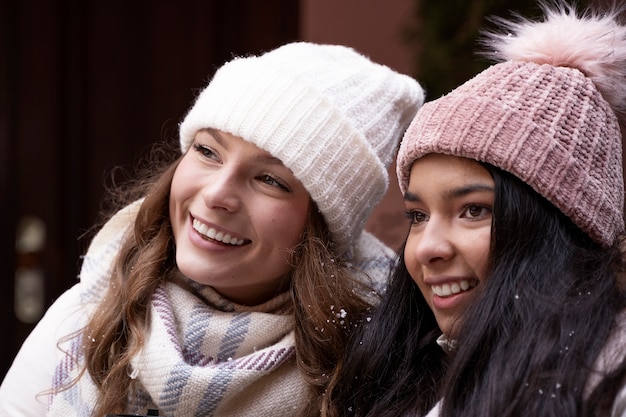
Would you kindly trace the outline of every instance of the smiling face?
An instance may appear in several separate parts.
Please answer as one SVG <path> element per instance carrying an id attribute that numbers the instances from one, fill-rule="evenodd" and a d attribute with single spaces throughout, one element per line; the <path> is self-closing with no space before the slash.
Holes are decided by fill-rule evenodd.
<path id="1" fill-rule="evenodd" d="M 473 289 L 487 279 L 493 205 L 494 201 L 494 181 L 486 169 L 473 160 L 439 154 L 428 154 L 413 163 L 409 183 L 405 197 L 405 205 L 411 219 L 411 226 L 404 253 L 407 269 L 419 288 L 433 312 L 440 328 L 446 336 L 455 337 L 455 324 L 461 319 L 468 302 L 472 299 Z"/>
<path id="2" fill-rule="evenodd" d="M 266 301 L 278 292 L 287 288 L 288 282 L 285 278 L 290 272 L 290 252 L 300 241 L 307 222 L 310 198 L 305 188 L 280 161 L 255 145 L 231 134 L 212 130 L 203 130 L 198 132 L 189 150 L 182 159 L 173 177 L 170 198 L 170 215 L 176 246 L 176 264 L 185 276 L 199 283 L 212 286 L 225 297 L 242 304 L 253 305 Z"/>

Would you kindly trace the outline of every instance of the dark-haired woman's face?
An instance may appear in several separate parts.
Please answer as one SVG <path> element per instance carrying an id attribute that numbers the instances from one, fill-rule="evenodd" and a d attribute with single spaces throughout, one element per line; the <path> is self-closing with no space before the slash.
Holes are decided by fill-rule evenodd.
<path id="1" fill-rule="evenodd" d="M 407 269 L 419 288 L 433 312 L 440 328 L 447 336 L 454 337 L 455 324 L 462 316 L 467 304 L 471 300 L 473 289 L 487 278 L 488 262 L 491 234 L 492 210 L 494 199 L 494 181 L 486 169 L 474 160 L 439 154 L 429 154 L 415 161 L 412 167 L 409 184 L 405 197 L 405 205 L 411 219 L 411 228 L 406 243 L 404 255 Z"/>

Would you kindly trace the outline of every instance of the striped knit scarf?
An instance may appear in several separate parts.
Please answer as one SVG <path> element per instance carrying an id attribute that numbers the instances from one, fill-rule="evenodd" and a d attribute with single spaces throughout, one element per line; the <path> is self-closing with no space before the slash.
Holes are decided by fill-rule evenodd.
<path id="1" fill-rule="evenodd" d="M 163 416 L 249 416 L 251 408 L 257 416 L 294 416 L 308 400 L 308 391 L 296 368 L 293 329 L 293 317 L 290 313 L 290 294 L 284 294 L 252 311 L 224 301 L 207 286 L 197 293 L 174 283 L 167 283 L 155 292 L 150 311 L 150 329 L 140 354 L 133 358 L 131 378 L 135 380 L 137 389 L 129 398 L 129 411 L 143 414 L 147 408 L 157 408 Z M 84 376 L 79 384 L 62 393 L 53 401 L 50 416 L 87 416 L 94 401 L 96 392 L 90 379 Z M 72 350 L 77 350 L 79 341 L 74 339 Z"/>
<path id="2" fill-rule="evenodd" d="M 154 294 L 149 311 L 149 330 L 142 350 L 132 361 L 131 377 L 135 383 L 135 390 L 129 394 L 128 412 L 145 414 L 147 409 L 158 409 L 160 415 L 180 417 L 201 416 L 300 416 L 311 399 L 309 390 L 298 371 L 295 356 L 293 310 L 289 293 L 284 293 L 260 306 L 248 307 L 237 305 L 223 298 L 210 287 L 197 284 L 175 273 L 175 277 L 159 287 Z M 138 203 L 115 215 L 92 241 L 81 270 L 82 295 L 86 308 L 96 308 L 108 283 L 110 265 L 114 259 L 125 231 L 136 213 Z M 84 373 L 76 384 L 50 398 L 48 417 L 91 417 L 98 392 L 88 373 Z M 380 282 L 393 263 L 393 253 L 369 236 L 365 236 L 355 263 Z M 76 377 L 80 369 L 80 344 L 90 342 L 74 337 L 60 346 L 67 351 L 58 364 L 53 384 L 56 389 Z"/>

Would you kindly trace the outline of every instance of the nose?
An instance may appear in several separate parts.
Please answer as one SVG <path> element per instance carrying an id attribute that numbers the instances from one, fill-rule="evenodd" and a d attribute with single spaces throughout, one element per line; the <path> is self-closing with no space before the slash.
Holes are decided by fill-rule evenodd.
<path id="1" fill-rule="evenodd" d="M 450 228 L 445 222 L 440 222 L 432 219 L 424 225 L 421 230 L 411 233 L 407 241 L 406 256 L 413 256 L 421 265 L 431 265 L 451 259 L 454 255 L 454 250 L 453 239 Z"/>
<path id="2" fill-rule="evenodd" d="M 211 173 L 206 179 L 206 185 L 203 187 L 202 194 L 205 204 L 210 208 L 224 210 L 228 212 L 235 212 L 239 210 L 241 206 L 241 200 L 242 180 L 237 175 L 236 170 L 224 167 Z"/>

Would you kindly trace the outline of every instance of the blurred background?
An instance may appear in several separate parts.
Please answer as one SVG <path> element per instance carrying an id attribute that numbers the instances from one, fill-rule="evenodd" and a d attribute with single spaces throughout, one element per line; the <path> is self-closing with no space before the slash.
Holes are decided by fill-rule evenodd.
<path id="1" fill-rule="evenodd" d="M 532 17 L 539 13 L 536 1 L 522 0 L 184 0 L 89 1 L 77 0 L 6 0 L 0 3 L 0 199 L 0 256 L 0 332 L 6 341 L 0 354 L 0 378 L 5 373 L 21 343 L 54 299 L 76 282 L 81 259 L 91 236 L 88 231 L 97 219 L 106 187 L 115 167 L 130 168 L 145 156 L 152 142 L 177 140 L 177 125 L 197 93 L 209 81 L 216 68 L 235 55 L 264 52 L 288 41 L 301 40 L 349 45 L 378 62 L 417 78 L 427 90 L 427 101 L 438 97 L 482 70 L 488 64 L 475 55 L 478 30 L 488 24 L 487 15 L 511 16 L 511 9 Z M 368 222 L 368 229 L 396 250 L 407 230 L 393 166 L 390 170 L 391 188 Z"/>

